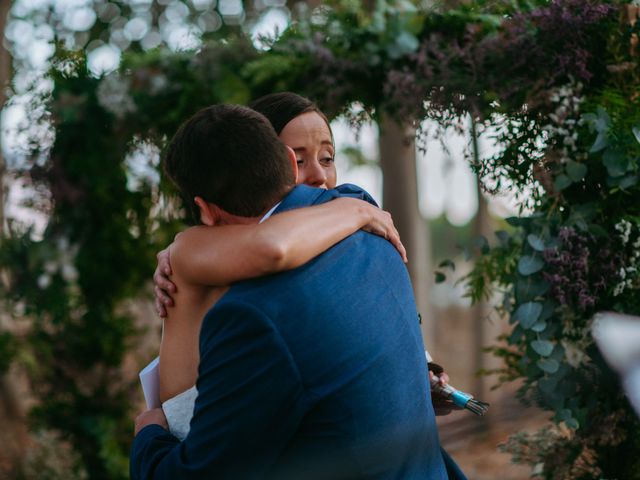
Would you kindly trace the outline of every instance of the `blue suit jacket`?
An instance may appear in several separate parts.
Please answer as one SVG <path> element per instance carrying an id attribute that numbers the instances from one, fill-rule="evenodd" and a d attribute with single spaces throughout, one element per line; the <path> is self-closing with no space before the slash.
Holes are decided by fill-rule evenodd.
<path id="1" fill-rule="evenodd" d="M 443 461 L 430 397 L 427 368 L 411 285 L 405 266 L 396 250 L 385 239 L 359 231 L 298 269 L 238 283 L 205 315 L 200 336 L 199 392 L 189 435 L 182 443 L 158 425 L 147 426 L 134 439 L 130 470 L 134 479 L 273 478 L 308 479 L 369 478 L 446 479 L 449 468 Z M 342 194 L 299 185 L 283 201 L 275 213 L 327 201 Z M 347 186 L 342 192 L 359 193 Z"/>

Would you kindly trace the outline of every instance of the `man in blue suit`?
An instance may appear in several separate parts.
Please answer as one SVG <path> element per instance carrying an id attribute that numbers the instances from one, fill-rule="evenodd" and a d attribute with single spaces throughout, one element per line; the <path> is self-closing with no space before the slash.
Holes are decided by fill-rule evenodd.
<path id="1" fill-rule="evenodd" d="M 456 468 L 441 451 L 430 396 L 427 368 L 411 285 L 404 264 L 394 247 L 382 238 L 360 231 L 296 270 L 235 284 L 205 316 L 201 329 L 198 395 L 188 437 L 181 443 L 148 414 L 139 423 L 131 458 L 131 472 L 134 479 L 270 478 L 297 479 L 387 478 L 443 480 Z M 265 118 L 245 107 L 221 105 L 202 110 L 183 125 L 172 141 L 168 170 L 187 198 L 202 197 L 214 207 L 225 223 L 256 221 L 277 204 L 274 214 L 290 209 L 324 203 L 345 193 L 295 185 L 294 162 Z M 240 191 L 232 185 L 238 179 L 250 187 Z M 365 192 L 355 190 L 351 193 L 367 198 Z"/>

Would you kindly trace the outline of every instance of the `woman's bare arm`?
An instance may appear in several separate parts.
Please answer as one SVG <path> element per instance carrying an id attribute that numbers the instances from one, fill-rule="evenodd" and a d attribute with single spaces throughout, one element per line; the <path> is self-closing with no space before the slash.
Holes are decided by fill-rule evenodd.
<path id="1" fill-rule="evenodd" d="M 202 226 L 190 228 L 178 236 L 170 248 L 172 271 L 183 281 L 193 285 L 222 286 L 241 280 L 295 268 L 305 263 L 356 231 L 362 229 L 387 238 L 398 250 L 406 262 L 406 253 L 389 214 L 361 200 L 350 198 L 340 198 L 321 205 L 294 210 L 273 216 L 261 224 L 211 227 Z"/>

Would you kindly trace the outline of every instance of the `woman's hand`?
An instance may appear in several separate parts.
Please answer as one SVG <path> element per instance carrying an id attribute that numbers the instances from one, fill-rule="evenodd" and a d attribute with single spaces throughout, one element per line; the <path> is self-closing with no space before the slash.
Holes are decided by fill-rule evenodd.
<path id="1" fill-rule="evenodd" d="M 175 305 L 171 294 L 177 291 L 176 285 L 170 281 L 169 277 L 172 273 L 170 262 L 170 247 L 167 248 L 157 253 L 157 259 L 158 263 L 155 271 L 153 277 L 154 284 L 155 302 L 156 311 L 160 317 L 167 317 L 167 312 L 166 308 Z"/>
<path id="2" fill-rule="evenodd" d="M 397 249 L 405 263 L 408 261 L 407 257 L 406 250 L 402 243 L 398 232 L 394 225 L 393 220 L 390 213 L 364 202 L 363 207 L 369 217 L 368 223 L 362 227 L 362 230 L 381 236 L 388 240 Z"/>

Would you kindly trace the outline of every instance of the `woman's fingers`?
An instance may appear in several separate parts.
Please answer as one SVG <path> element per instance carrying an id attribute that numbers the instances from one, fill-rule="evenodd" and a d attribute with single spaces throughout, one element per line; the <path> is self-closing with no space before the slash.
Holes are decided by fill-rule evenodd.
<path id="1" fill-rule="evenodd" d="M 397 249 L 401 256 L 404 262 L 406 263 L 408 262 L 406 250 L 400 239 L 399 235 L 395 234 L 391 235 L 388 239 L 396 249 Z"/>
<path id="2" fill-rule="evenodd" d="M 165 307 L 160 300 L 156 297 L 154 302 L 155 306 L 156 312 L 161 318 L 163 318 L 167 317 L 167 311 Z"/>
<path id="3" fill-rule="evenodd" d="M 161 250 L 157 255 L 158 264 L 154 273 L 153 278 L 154 283 L 155 305 L 156 311 L 160 317 L 167 317 L 167 307 L 173 306 L 174 304 L 171 294 L 176 292 L 177 288 L 174 283 L 169 280 L 171 273 L 169 249 Z"/>
<path id="4" fill-rule="evenodd" d="M 156 311 L 160 317 L 167 317 L 167 312 L 166 308 L 175 305 L 170 293 L 175 293 L 177 289 L 176 285 L 170 281 L 169 277 L 172 273 L 170 261 L 169 247 L 157 253 L 158 264 L 154 272 L 153 279 L 154 284 L 155 302 Z"/>
<path id="5" fill-rule="evenodd" d="M 390 213 L 373 207 L 376 211 L 376 215 L 374 215 L 374 221 L 378 225 L 372 225 L 374 233 L 377 233 L 385 238 L 392 243 L 393 246 L 397 249 L 405 263 L 408 262 L 406 250 L 400 239 L 399 233 L 395 227 L 392 217 Z"/>
<path id="6" fill-rule="evenodd" d="M 170 253 L 169 248 L 165 248 L 167 249 L 162 250 L 158 253 L 156 257 L 158 262 L 157 269 L 158 270 L 168 277 L 172 274 L 170 263 Z"/>
<path id="7" fill-rule="evenodd" d="M 168 277 L 161 269 L 159 264 L 154 273 L 153 277 L 154 285 L 158 288 L 163 291 L 164 295 L 170 298 L 170 294 L 176 292 L 177 290 L 176 286 L 170 281 Z"/>

